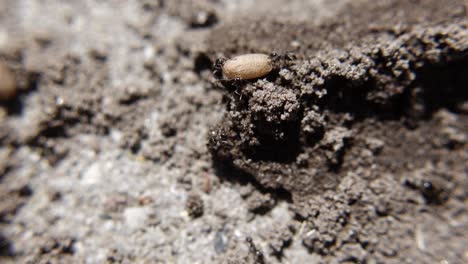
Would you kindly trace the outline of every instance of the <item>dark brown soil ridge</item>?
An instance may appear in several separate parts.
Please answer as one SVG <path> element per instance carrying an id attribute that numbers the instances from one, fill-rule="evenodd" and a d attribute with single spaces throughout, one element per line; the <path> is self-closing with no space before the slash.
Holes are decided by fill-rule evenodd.
<path id="1" fill-rule="evenodd" d="M 434 112 L 441 108 L 457 111 L 457 106 L 466 101 L 468 93 L 464 87 L 468 74 L 468 39 L 466 22 L 442 26 L 416 27 L 411 31 L 389 40 L 386 35 L 379 41 L 358 47 L 348 46 L 338 49 L 325 49 L 312 59 L 283 61 L 281 68 L 267 78 L 253 82 L 238 82 L 224 83 L 224 89 L 228 90 L 226 119 L 210 134 L 209 147 L 216 162 L 225 162 L 250 174 L 266 188 L 283 188 L 289 191 L 301 193 L 314 193 L 325 190 L 325 186 L 335 186 L 338 182 L 337 173 L 340 169 L 346 151 L 354 137 L 353 126 L 367 119 L 382 121 L 390 120 L 400 122 L 409 129 L 414 128 L 418 123 L 431 118 Z"/>

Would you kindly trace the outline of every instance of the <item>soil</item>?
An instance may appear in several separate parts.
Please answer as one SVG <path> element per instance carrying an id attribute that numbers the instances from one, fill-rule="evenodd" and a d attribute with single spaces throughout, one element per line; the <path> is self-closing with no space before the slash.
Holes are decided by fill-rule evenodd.
<path id="1" fill-rule="evenodd" d="M 468 192 L 468 89 L 468 3 L 463 0 L 432 0 L 336 1 L 278 0 L 116 1 L 0 0 L 0 58 L 3 71 L 0 86 L 10 89 L 0 104 L 0 262 L 4 263 L 440 263 L 468 263 Z M 216 60 L 246 53 L 272 54 L 273 70 L 266 77 L 252 80 L 229 80 L 214 73 Z"/>

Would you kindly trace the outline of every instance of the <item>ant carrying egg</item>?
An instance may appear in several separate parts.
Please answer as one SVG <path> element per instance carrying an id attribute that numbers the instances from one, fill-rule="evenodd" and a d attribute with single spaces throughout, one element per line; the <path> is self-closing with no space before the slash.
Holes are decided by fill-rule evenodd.
<path id="1" fill-rule="evenodd" d="M 270 73 L 273 69 L 273 55 L 269 55 L 257 53 L 249 54 L 240 55 L 230 59 L 218 59 L 215 64 L 214 69 L 214 73 L 217 77 L 223 76 L 228 79 L 235 80 L 235 79 L 242 80 L 247 80 L 259 78 L 263 77 Z"/>

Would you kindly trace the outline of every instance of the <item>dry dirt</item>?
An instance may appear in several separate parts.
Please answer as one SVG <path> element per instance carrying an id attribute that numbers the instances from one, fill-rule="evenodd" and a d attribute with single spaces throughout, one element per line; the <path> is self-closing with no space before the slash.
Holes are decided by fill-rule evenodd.
<path id="1" fill-rule="evenodd" d="M 10 70 L 0 73 L 0 89 L 14 76 L 16 91 L 0 99 L 0 262 L 6 263 L 468 263 L 468 146 L 468 2 L 463 0 L 341 0 L 274 0 L 120 1 L 0 0 L 0 61 Z M 276 53 L 274 70 L 264 78 L 246 81 L 221 79 L 212 72 L 215 60 L 253 52 Z"/>

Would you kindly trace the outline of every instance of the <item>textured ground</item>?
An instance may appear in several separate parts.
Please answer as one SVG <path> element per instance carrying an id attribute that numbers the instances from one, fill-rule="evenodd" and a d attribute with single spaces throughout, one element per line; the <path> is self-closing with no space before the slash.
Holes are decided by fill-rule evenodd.
<path id="1" fill-rule="evenodd" d="M 299 263 L 463 263 L 468 261 L 467 213 L 468 165 L 467 139 L 468 129 L 468 2 L 461 0 L 309 1 L 305 0 L 213 1 L 112 1 L 4 0 L 0 2 L 0 60 L 12 72 L 0 73 L 0 89 L 6 88 L 5 73 L 16 77 L 17 94 L 9 99 L 0 90 L 0 261 L 8 263 Z M 264 78 L 250 81 L 221 81 L 212 74 L 212 63 L 218 58 L 251 52 L 275 53 L 279 55 L 274 71 Z"/>

